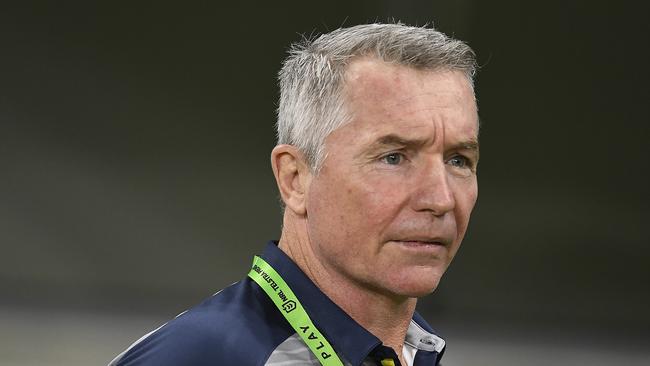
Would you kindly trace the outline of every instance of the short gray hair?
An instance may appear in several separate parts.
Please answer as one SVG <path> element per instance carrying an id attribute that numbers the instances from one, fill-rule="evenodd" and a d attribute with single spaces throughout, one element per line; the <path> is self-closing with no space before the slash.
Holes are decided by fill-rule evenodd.
<path id="1" fill-rule="evenodd" d="M 471 48 L 461 41 L 453 39 L 432 28 L 407 26 L 400 23 L 395 24 L 367 24 L 338 29 L 312 40 L 304 39 L 300 43 L 293 44 L 279 74 L 280 96 L 278 110 L 277 130 L 278 144 L 289 144 L 298 148 L 304 156 L 312 171 L 317 172 L 324 158 L 324 141 L 329 134 L 349 121 L 350 117 L 345 109 L 343 93 L 344 79 L 347 66 L 354 58 L 366 56 L 387 62 L 419 69 L 434 70 L 456 70 L 464 72 L 472 86 L 477 66 L 474 53 Z"/>

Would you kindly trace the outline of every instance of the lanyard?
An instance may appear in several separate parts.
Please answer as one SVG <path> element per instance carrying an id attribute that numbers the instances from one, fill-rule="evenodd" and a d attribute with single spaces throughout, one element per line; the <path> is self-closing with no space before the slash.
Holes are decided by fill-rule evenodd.
<path id="1" fill-rule="evenodd" d="M 315 326 L 304 309 L 302 305 L 294 293 L 278 273 L 273 269 L 271 265 L 258 256 L 255 256 L 251 270 L 247 275 L 260 286 L 269 297 L 296 332 L 302 339 L 323 366 L 343 366 L 342 362 L 337 355 L 331 345 Z"/>

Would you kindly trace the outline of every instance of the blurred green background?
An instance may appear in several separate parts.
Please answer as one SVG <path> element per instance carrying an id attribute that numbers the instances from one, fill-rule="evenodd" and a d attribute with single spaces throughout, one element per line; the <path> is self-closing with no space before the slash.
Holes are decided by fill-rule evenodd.
<path id="1" fill-rule="evenodd" d="M 213 2 L 27 2 L 0 5 L 0 344 L 1 365 L 65 365 L 104 364 L 142 334 L 246 274 L 252 255 L 260 252 L 267 240 L 279 237 L 281 218 L 268 158 L 275 141 L 276 75 L 291 41 L 353 24 L 396 19 L 415 26 L 431 23 L 444 32 L 466 41 L 478 54 L 477 94 L 482 122 L 479 202 L 462 249 L 436 293 L 420 301 L 419 310 L 448 340 L 447 365 L 649 365 L 650 301 L 649 179 L 648 173 L 650 30 L 647 7 L 631 1 L 458 1 L 261 2 L 221 3 Z"/>

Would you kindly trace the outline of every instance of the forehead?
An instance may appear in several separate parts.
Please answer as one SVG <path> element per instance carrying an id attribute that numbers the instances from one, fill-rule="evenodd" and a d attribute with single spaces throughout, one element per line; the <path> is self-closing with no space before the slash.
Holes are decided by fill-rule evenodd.
<path id="1" fill-rule="evenodd" d="M 462 71 L 440 70 L 421 70 L 389 63 L 370 58 L 357 59 L 349 65 L 346 74 L 344 90 L 345 105 L 354 131 L 363 133 L 362 124 L 376 132 L 382 129 L 397 129 L 403 132 L 429 130 L 433 124 L 448 130 L 452 130 L 464 138 L 476 137 L 478 133 L 478 118 L 473 91 L 467 76 Z"/>

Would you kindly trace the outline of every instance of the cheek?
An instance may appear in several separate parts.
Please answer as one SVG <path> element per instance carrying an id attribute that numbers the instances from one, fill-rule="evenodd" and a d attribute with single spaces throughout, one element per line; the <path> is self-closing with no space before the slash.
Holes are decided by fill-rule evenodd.
<path id="1" fill-rule="evenodd" d="M 478 196 L 478 189 L 475 177 L 473 180 L 460 186 L 456 194 L 456 204 L 455 213 L 458 230 L 459 238 L 462 238 L 468 226 L 470 217 Z"/>
<path id="2" fill-rule="evenodd" d="M 308 201 L 308 214 L 310 222 L 314 225 L 313 229 L 319 231 L 321 238 L 326 236 L 339 242 L 354 242 L 367 241 L 378 237 L 394 218 L 400 207 L 400 199 L 395 190 L 395 186 L 386 180 L 368 179 L 360 180 L 348 175 L 343 179 L 322 179 L 314 182 L 310 190 Z"/>
<path id="3" fill-rule="evenodd" d="M 391 182 L 390 179 L 382 178 L 377 178 L 373 179 L 367 179 L 361 184 L 355 184 L 348 193 L 348 201 L 353 209 L 357 212 L 363 225 L 366 226 L 367 234 L 374 236 L 381 235 L 384 228 L 388 227 L 398 214 L 403 203 L 408 201 L 404 199 L 403 194 L 396 188 L 400 187 L 400 182 Z"/>

